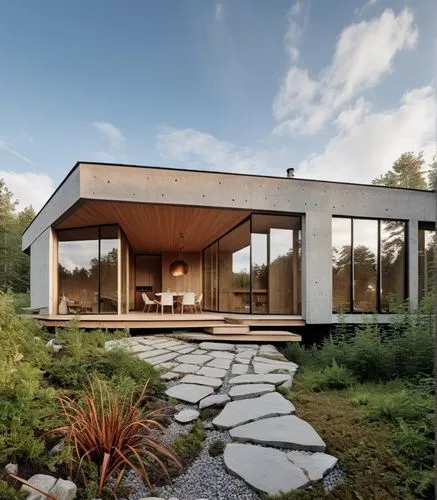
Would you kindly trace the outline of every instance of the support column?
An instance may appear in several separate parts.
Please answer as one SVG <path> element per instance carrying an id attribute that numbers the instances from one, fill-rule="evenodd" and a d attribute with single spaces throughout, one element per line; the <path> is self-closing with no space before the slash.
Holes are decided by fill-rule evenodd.
<path id="1" fill-rule="evenodd" d="M 329 324 L 332 320 L 332 215 L 320 212 L 307 212 L 303 219 L 302 248 L 302 283 L 303 315 L 307 324 Z"/>
<path id="2" fill-rule="evenodd" d="M 407 277 L 409 301 L 412 308 L 416 308 L 418 304 L 419 275 L 418 256 L 418 220 L 409 220 L 407 233 L 408 237 L 407 246 Z"/>

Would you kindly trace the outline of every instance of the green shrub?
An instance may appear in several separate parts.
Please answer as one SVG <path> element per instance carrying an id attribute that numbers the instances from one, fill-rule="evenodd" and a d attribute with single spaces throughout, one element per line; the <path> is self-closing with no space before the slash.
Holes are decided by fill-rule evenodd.
<path id="1" fill-rule="evenodd" d="M 0 481 L 0 499 L 5 500 L 25 500 L 27 497 L 27 495 L 21 492 L 17 489 L 15 489 L 8 485 L 5 481 L 1 480 Z"/>
<path id="2" fill-rule="evenodd" d="M 23 314 L 23 309 L 26 308 L 30 307 L 30 294 L 26 293 L 15 293 L 13 296 L 14 308 L 16 313 L 19 314 Z"/>
<path id="3" fill-rule="evenodd" d="M 202 449 L 203 443 L 205 436 L 204 427 L 202 422 L 199 418 L 193 426 L 191 432 L 185 435 L 177 437 L 172 444 L 174 450 L 183 463 L 187 464 L 196 458 Z"/>
<path id="4" fill-rule="evenodd" d="M 208 451 L 211 456 L 214 457 L 218 456 L 223 454 L 226 446 L 225 442 L 221 440 L 214 440 L 209 446 Z"/>
<path id="5" fill-rule="evenodd" d="M 320 371 L 314 373 L 314 378 L 312 388 L 315 392 L 319 392 L 330 389 L 339 390 L 345 389 L 353 385 L 355 382 L 354 378 L 350 372 L 343 366 L 338 365 L 334 360 L 332 366 L 329 366 Z"/>

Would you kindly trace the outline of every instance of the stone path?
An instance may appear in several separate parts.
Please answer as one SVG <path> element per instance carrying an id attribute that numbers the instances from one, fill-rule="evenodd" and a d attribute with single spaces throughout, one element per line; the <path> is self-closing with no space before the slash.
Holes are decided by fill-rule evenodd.
<path id="1" fill-rule="evenodd" d="M 305 487 L 313 482 L 322 480 L 337 464 L 337 458 L 324 453 L 325 443 L 312 426 L 294 414 L 295 406 L 277 391 L 278 387 L 290 388 L 297 365 L 287 360 L 273 345 L 239 344 L 212 342 L 190 343 L 159 335 L 134 337 L 121 341 L 126 349 L 161 370 L 167 385 L 166 395 L 181 401 L 184 409 L 174 416 L 177 422 L 187 423 L 197 418 L 199 410 L 214 407 L 222 409 L 209 426 L 225 433 L 227 442 L 222 461 L 224 470 L 240 478 L 255 491 L 273 495 Z M 111 348 L 121 344 L 113 341 L 106 346 Z M 222 498 L 216 491 L 209 499 Z M 244 498 L 244 492 L 240 489 L 237 498 Z"/>

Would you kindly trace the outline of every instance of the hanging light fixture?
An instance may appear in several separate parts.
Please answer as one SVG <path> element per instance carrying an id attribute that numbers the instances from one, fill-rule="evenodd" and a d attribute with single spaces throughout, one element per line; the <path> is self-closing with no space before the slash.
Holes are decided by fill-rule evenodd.
<path id="1" fill-rule="evenodd" d="M 187 274 L 189 269 L 188 264 L 183 260 L 184 242 L 184 237 L 183 233 L 180 233 L 181 245 L 178 251 L 177 258 L 170 266 L 169 270 L 171 275 L 176 277 L 183 276 Z"/>

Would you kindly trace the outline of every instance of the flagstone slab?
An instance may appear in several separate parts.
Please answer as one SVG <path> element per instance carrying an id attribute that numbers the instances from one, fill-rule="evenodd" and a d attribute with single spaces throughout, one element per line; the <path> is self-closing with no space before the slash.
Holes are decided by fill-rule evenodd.
<path id="1" fill-rule="evenodd" d="M 232 362 L 232 360 L 231 359 L 219 358 L 215 358 L 208 362 L 206 366 L 208 367 L 212 367 L 219 368 L 227 370 L 229 369 Z"/>
<path id="2" fill-rule="evenodd" d="M 222 380 L 218 378 L 214 378 L 210 377 L 195 375 L 190 374 L 183 377 L 181 381 L 183 383 L 198 384 L 216 388 L 220 387 L 222 384 Z"/>
<path id="3" fill-rule="evenodd" d="M 144 359 L 146 362 L 154 366 L 158 365 L 165 362 L 169 361 L 173 359 L 177 356 L 177 353 L 169 353 L 167 350 L 167 354 L 164 354 L 156 357 Z"/>
<path id="4" fill-rule="evenodd" d="M 319 452 L 309 454 L 294 450 L 286 454 L 288 459 L 297 466 L 303 469 L 312 481 L 319 481 L 336 466 L 338 459 L 331 455 Z"/>
<path id="5" fill-rule="evenodd" d="M 150 350 L 143 352 L 141 352 L 141 358 L 144 359 L 150 358 L 169 353 L 170 352 L 164 349 L 152 349 L 154 350 Z M 174 356 L 175 357 L 179 354 L 175 353 Z"/>
<path id="6" fill-rule="evenodd" d="M 227 370 L 223 369 L 204 366 L 195 373 L 198 375 L 200 375 L 208 377 L 219 378 L 223 378 L 226 376 Z"/>
<path id="7" fill-rule="evenodd" d="M 177 379 L 183 376 L 182 375 L 182 374 L 169 371 L 161 375 L 161 378 L 164 380 L 169 381 Z"/>
<path id="8" fill-rule="evenodd" d="M 230 401 L 230 397 L 228 395 L 224 394 L 214 394 L 212 395 L 207 397 L 203 399 L 199 402 L 199 409 L 203 409 L 212 406 L 221 406 Z"/>
<path id="9" fill-rule="evenodd" d="M 210 351 L 230 351 L 234 352 L 236 350 L 234 344 L 227 343 L 211 342 L 203 342 L 199 344 L 199 348 L 202 349 Z"/>
<path id="10" fill-rule="evenodd" d="M 281 373 L 287 372 L 293 374 L 294 374 L 296 370 L 293 366 L 277 365 L 264 363 L 254 362 L 252 363 L 255 374 L 266 374 L 274 372 Z"/>
<path id="11" fill-rule="evenodd" d="M 271 495 L 278 495 L 281 493 L 287 493 L 293 490 L 307 486 L 311 482 L 301 469 L 289 461 L 285 453 L 279 450 L 243 444 L 234 443 L 230 443 L 226 445 L 224 453 L 224 461 L 227 469 L 242 479 L 249 485 L 256 490 Z"/>
<path id="12" fill-rule="evenodd" d="M 188 423 L 192 421 L 197 419 L 199 417 L 199 413 L 197 410 L 191 409 L 184 409 L 174 415 L 174 417 L 177 422 L 184 423 Z"/>
<path id="13" fill-rule="evenodd" d="M 212 358 L 211 356 L 203 355 L 184 354 L 176 358 L 176 361 L 179 361 L 180 363 L 191 364 L 203 365 L 207 362 L 211 360 Z"/>
<path id="14" fill-rule="evenodd" d="M 259 348 L 259 344 L 237 344 L 236 346 L 236 350 L 238 351 L 251 350 L 258 350 Z"/>
<path id="15" fill-rule="evenodd" d="M 247 442 L 272 446 L 302 450 L 313 451 L 324 451 L 326 446 L 322 439 L 310 424 L 294 415 L 287 415 L 270 418 L 266 418 L 233 428 L 230 432 L 232 439 L 239 442 Z M 270 395 L 266 395 L 252 400 L 253 402 Z"/>
<path id="16" fill-rule="evenodd" d="M 238 358 L 248 359 L 249 360 L 256 356 L 257 352 L 258 351 L 252 350 L 246 350 L 244 351 L 238 352 L 237 357 L 238 355 Z"/>
<path id="17" fill-rule="evenodd" d="M 239 363 L 249 365 L 250 361 L 250 359 L 241 358 L 237 356 L 236 355 L 235 361 Z"/>
<path id="18" fill-rule="evenodd" d="M 180 352 L 181 354 L 185 354 L 192 351 L 196 350 L 196 347 L 193 347 L 188 344 L 184 342 L 180 344 L 175 346 L 167 347 L 168 350 Z"/>
<path id="19" fill-rule="evenodd" d="M 250 422 L 260 419 L 265 419 L 272 416 L 285 415 L 292 413 L 295 409 L 291 402 L 286 399 L 279 393 L 273 392 L 256 398 L 239 400 L 228 402 L 222 411 L 212 422 L 215 427 L 222 429 L 229 429 Z"/>
<path id="20" fill-rule="evenodd" d="M 144 353 L 158 350 L 154 348 L 153 347 L 140 344 L 130 344 L 128 347 L 129 351 L 136 354 L 140 353 Z"/>
<path id="21" fill-rule="evenodd" d="M 275 386 L 272 384 L 243 384 L 241 385 L 234 385 L 230 390 L 228 394 L 233 400 L 245 399 L 260 396 L 266 394 L 275 390 Z"/>
<path id="22" fill-rule="evenodd" d="M 290 376 L 289 374 L 247 374 L 245 375 L 240 375 L 232 378 L 228 381 L 231 385 L 240 384 L 263 383 L 268 383 L 278 385 L 283 383 L 289 380 Z"/>
<path id="23" fill-rule="evenodd" d="M 184 347 L 183 349 L 179 349 L 176 351 L 180 354 L 186 354 L 190 353 L 196 349 L 193 347 Z"/>
<path id="24" fill-rule="evenodd" d="M 181 363 L 174 367 L 173 370 L 174 371 L 179 373 L 188 374 L 196 373 L 200 368 L 200 366 L 198 365 Z"/>
<path id="25" fill-rule="evenodd" d="M 297 364 L 290 361 L 282 361 L 268 358 L 261 356 L 257 356 L 252 360 L 255 362 L 270 364 L 280 367 L 292 368 L 295 370 L 297 370 L 299 366 Z"/>
<path id="26" fill-rule="evenodd" d="M 209 354 L 208 351 L 200 349 L 197 349 L 192 352 L 193 355 L 207 355 Z"/>
<path id="27" fill-rule="evenodd" d="M 166 390 L 166 394 L 169 396 L 179 400 L 194 404 L 199 402 L 202 399 L 212 394 L 215 390 L 211 387 L 202 385 L 195 384 L 181 383 L 170 388 Z"/>
<path id="28" fill-rule="evenodd" d="M 235 354 L 231 352 L 227 351 L 209 351 L 208 354 L 213 357 L 216 358 L 223 358 L 233 360 L 235 356 Z"/>
<path id="29" fill-rule="evenodd" d="M 181 341 L 171 340 L 166 339 L 166 341 L 161 343 L 160 343 L 158 347 L 161 348 L 169 349 L 170 347 L 179 346 L 181 345 Z"/>
<path id="30" fill-rule="evenodd" d="M 246 374 L 248 371 L 248 365 L 234 363 L 232 366 L 231 373 L 237 375 Z"/>

